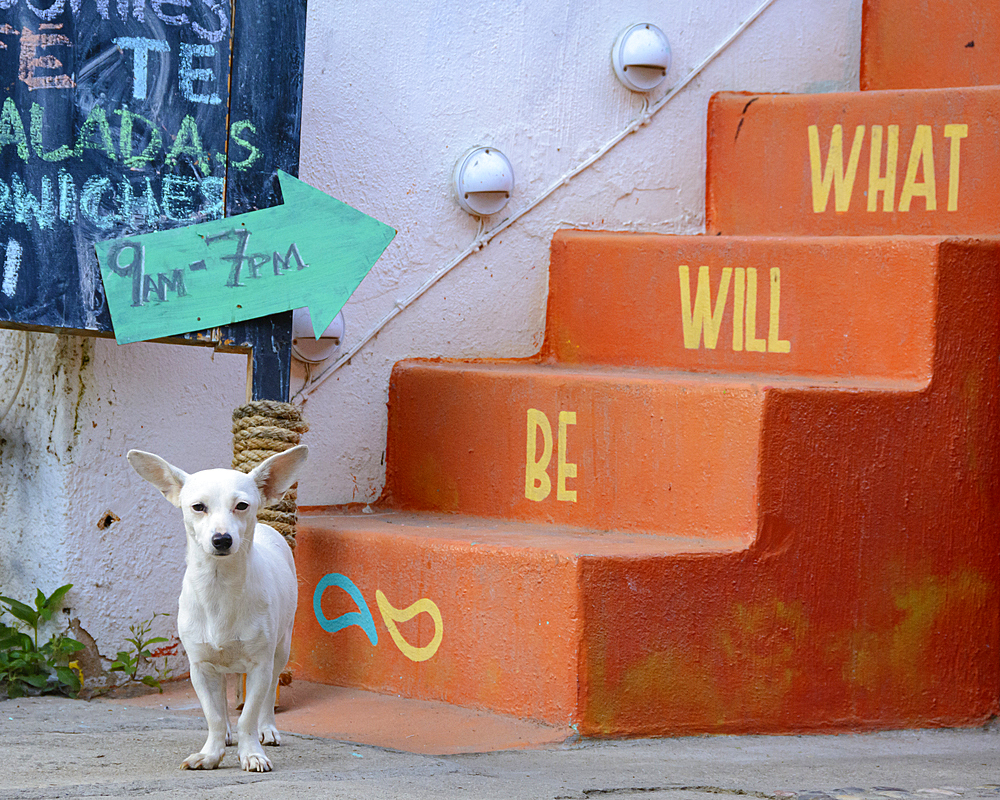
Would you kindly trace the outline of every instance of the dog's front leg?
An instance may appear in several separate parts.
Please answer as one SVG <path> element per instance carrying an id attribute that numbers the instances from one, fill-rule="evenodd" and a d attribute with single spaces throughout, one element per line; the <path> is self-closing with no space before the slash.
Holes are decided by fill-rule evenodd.
<path id="1" fill-rule="evenodd" d="M 242 768 L 247 771 L 267 772 L 273 768 L 261 745 L 258 724 L 263 704 L 269 701 L 273 703 L 273 695 L 268 698 L 272 675 L 271 663 L 257 664 L 247 673 L 246 696 L 244 700 L 244 707 L 237 724 L 238 740 L 238 754 Z"/>
<path id="2" fill-rule="evenodd" d="M 190 755 L 180 766 L 184 769 L 213 769 L 218 767 L 224 756 L 228 730 L 226 688 L 225 675 L 198 663 L 191 663 L 191 680 L 206 718 L 209 731 L 206 741 L 201 751 Z"/>

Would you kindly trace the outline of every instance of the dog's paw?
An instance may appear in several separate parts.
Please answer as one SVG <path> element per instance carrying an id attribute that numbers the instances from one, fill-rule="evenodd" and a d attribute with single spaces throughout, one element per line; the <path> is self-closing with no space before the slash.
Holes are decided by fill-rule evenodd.
<path id="1" fill-rule="evenodd" d="M 222 754 L 214 754 L 198 752 L 190 755 L 181 763 L 181 769 L 203 770 L 214 769 L 218 767 L 222 760 Z"/>
<path id="2" fill-rule="evenodd" d="M 261 726 L 259 736 L 260 742 L 264 745 L 279 746 L 281 742 L 280 732 L 272 725 L 267 725 L 265 726 Z"/>
<path id="3" fill-rule="evenodd" d="M 239 757 L 242 769 L 249 772 L 267 772 L 272 770 L 272 762 L 262 753 L 241 753 Z"/>
<path id="4" fill-rule="evenodd" d="M 236 744 L 236 738 L 233 734 L 231 729 L 227 724 L 227 730 L 225 740 L 225 746 L 232 746 Z"/>

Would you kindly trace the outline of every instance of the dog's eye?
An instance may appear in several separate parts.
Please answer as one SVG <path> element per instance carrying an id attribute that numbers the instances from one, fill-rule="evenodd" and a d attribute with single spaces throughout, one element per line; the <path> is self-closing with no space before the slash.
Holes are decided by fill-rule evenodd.
<path id="1" fill-rule="evenodd" d="M 206 511 L 206 507 L 202 502 L 198 502 L 191 505 L 192 510 L 198 513 L 202 513 L 202 512 Z"/>
<path id="2" fill-rule="evenodd" d="M 236 504 L 236 509 L 242 511 L 249 509 L 249 503 L 241 501 Z"/>

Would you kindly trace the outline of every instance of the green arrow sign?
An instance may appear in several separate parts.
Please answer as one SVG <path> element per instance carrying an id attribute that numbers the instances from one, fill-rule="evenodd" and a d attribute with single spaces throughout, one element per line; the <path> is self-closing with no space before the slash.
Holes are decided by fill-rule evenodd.
<path id="1" fill-rule="evenodd" d="M 194 225 L 95 244 L 117 343 L 122 344 L 200 330 L 308 306 L 317 339 L 328 326 L 394 237 L 394 229 L 282 172 L 278 172 L 284 205 Z"/>

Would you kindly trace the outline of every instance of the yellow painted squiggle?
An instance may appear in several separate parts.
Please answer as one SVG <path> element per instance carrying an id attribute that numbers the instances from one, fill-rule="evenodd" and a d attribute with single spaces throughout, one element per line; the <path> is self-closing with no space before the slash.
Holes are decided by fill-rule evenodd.
<path id="1" fill-rule="evenodd" d="M 443 639 L 443 620 L 438 606 L 429 598 L 421 598 L 405 609 L 397 609 L 388 600 L 381 590 L 376 590 L 376 599 L 382 618 L 393 641 L 404 655 L 416 663 L 427 660 L 435 655 Z M 420 613 L 428 613 L 434 621 L 435 633 L 430 643 L 422 647 L 415 647 L 406 641 L 398 629 L 397 623 L 407 622 Z"/>

